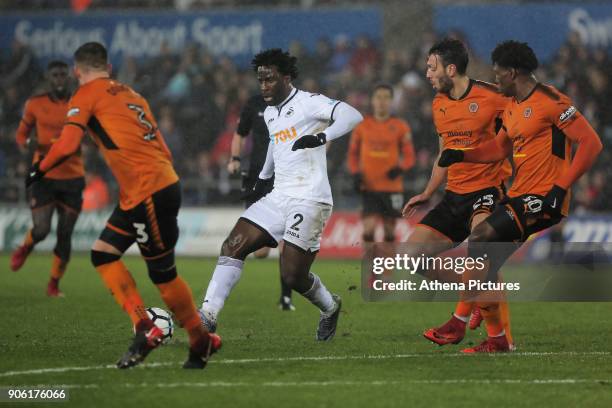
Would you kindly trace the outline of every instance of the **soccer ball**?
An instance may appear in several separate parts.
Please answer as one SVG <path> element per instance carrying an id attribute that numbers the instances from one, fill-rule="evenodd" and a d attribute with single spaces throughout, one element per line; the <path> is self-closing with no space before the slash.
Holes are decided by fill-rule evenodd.
<path id="1" fill-rule="evenodd" d="M 174 324 L 172 319 L 169 313 L 163 309 L 156 307 L 150 307 L 146 309 L 146 310 L 149 317 L 153 322 L 156 326 L 160 328 L 164 334 L 162 344 L 168 343 L 173 335 L 174 331 Z"/>

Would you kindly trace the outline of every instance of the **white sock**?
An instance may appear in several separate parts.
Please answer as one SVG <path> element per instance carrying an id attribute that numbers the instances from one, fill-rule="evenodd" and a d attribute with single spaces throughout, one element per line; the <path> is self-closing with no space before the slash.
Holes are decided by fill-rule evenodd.
<path id="1" fill-rule="evenodd" d="M 466 323 L 468 322 L 470 316 L 460 316 L 455 313 L 452 314 L 458 319 Z"/>
<path id="2" fill-rule="evenodd" d="M 212 315 L 215 319 L 222 308 L 232 289 L 241 277 L 242 270 L 244 262 L 240 260 L 224 256 L 220 256 L 211 279 L 209 283 L 201 309 L 206 312 Z"/>
<path id="3" fill-rule="evenodd" d="M 317 275 L 311 272 L 310 274 L 313 276 L 314 280 L 312 287 L 306 292 L 302 295 L 307 299 L 313 304 L 318 307 L 323 314 L 329 313 L 333 311 L 335 307 L 335 303 L 330 292 L 324 285 L 320 279 Z"/>

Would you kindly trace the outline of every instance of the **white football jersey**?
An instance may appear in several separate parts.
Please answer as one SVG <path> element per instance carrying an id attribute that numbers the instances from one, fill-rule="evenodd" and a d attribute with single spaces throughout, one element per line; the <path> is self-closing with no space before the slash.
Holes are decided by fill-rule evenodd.
<path id="1" fill-rule="evenodd" d="M 278 106 L 268 106 L 264 112 L 264 119 L 268 127 L 270 138 L 270 146 L 273 150 L 274 170 L 275 179 L 273 188 L 290 197 L 305 199 L 333 205 L 330 185 L 327 174 L 326 147 L 322 146 L 292 151 L 292 147 L 295 141 L 305 135 L 314 135 L 325 130 L 332 123 L 335 108 L 340 102 L 319 94 L 314 94 L 293 88 L 286 100 Z"/>

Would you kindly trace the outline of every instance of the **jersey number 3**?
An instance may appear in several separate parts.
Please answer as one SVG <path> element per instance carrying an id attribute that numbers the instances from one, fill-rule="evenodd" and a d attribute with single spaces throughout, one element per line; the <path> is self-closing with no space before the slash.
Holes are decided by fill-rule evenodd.
<path id="1" fill-rule="evenodd" d="M 149 141 L 153 140 L 156 136 L 155 134 L 155 130 L 150 120 L 147 119 L 146 114 L 142 106 L 134 104 L 127 104 L 127 107 L 137 113 L 137 119 L 140 124 L 146 129 L 146 133 L 143 136 L 144 140 Z"/>

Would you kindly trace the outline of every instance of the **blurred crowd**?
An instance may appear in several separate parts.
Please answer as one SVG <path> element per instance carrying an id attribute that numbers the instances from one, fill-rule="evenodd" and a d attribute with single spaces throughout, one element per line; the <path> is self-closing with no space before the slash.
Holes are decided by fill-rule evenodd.
<path id="1" fill-rule="evenodd" d="M 183 180 L 185 203 L 189 205 L 238 203 L 239 181 L 229 176 L 226 169 L 232 136 L 242 107 L 250 95 L 257 92 L 258 85 L 250 67 L 237 67 L 230 58 L 214 56 L 198 46 L 190 46 L 178 53 L 164 46 L 158 56 L 149 60 L 136 60 L 127 56 L 114 70 L 114 77 L 130 85 L 148 99 L 155 113 L 161 130 L 174 156 L 177 169 Z M 290 52 L 297 57 L 300 75 L 295 85 L 301 89 L 323 93 L 335 99 L 345 100 L 365 113 L 368 109 L 369 93 L 375 83 L 384 82 L 392 84 L 395 90 L 394 103 L 395 114 L 408 121 L 412 129 L 417 159 L 416 164 L 405 179 L 407 195 L 420 192 L 428 180 L 432 164 L 438 149 L 438 138 L 432 123 L 431 112 L 432 88 L 424 76 L 427 51 L 436 39 L 434 32 L 425 32 L 415 49 L 387 49 L 365 37 L 320 39 L 314 50 L 307 50 L 298 42 L 291 43 Z M 610 174 L 612 131 L 612 73 L 609 69 L 610 57 L 604 50 L 589 50 L 582 45 L 577 35 L 571 35 L 553 60 L 537 71 L 539 81 L 550 83 L 569 95 L 602 137 L 605 150 L 595 168 L 578 182 L 573 195 L 576 211 L 601 211 L 610 209 L 611 186 L 605 182 Z M 27 168 L 27 157 L 19 152 L 14 142 L 15 130 L 19 122 L 24 102 L 32 93 L 40 90 L 42 70 L 31 50 L 23 44 L 15 43 L 9 53 L 0 59 L 0 180 L 21 180 Z M 337 206 L 357 208 L 359 200 L 352 190 L 346 167 L 346 154 L 349 137 L 333 142 L 328 154 L 330 178 Z M 112 184 L 112 178 L 91 144 L 84 148 L 89 174 Z M 468 72 L 474 78 L 492 81 L 489 63 L 472 56 Z M 4 188 L 0 195 L 1 201 L 20 201 L 18 189 Z"/>

